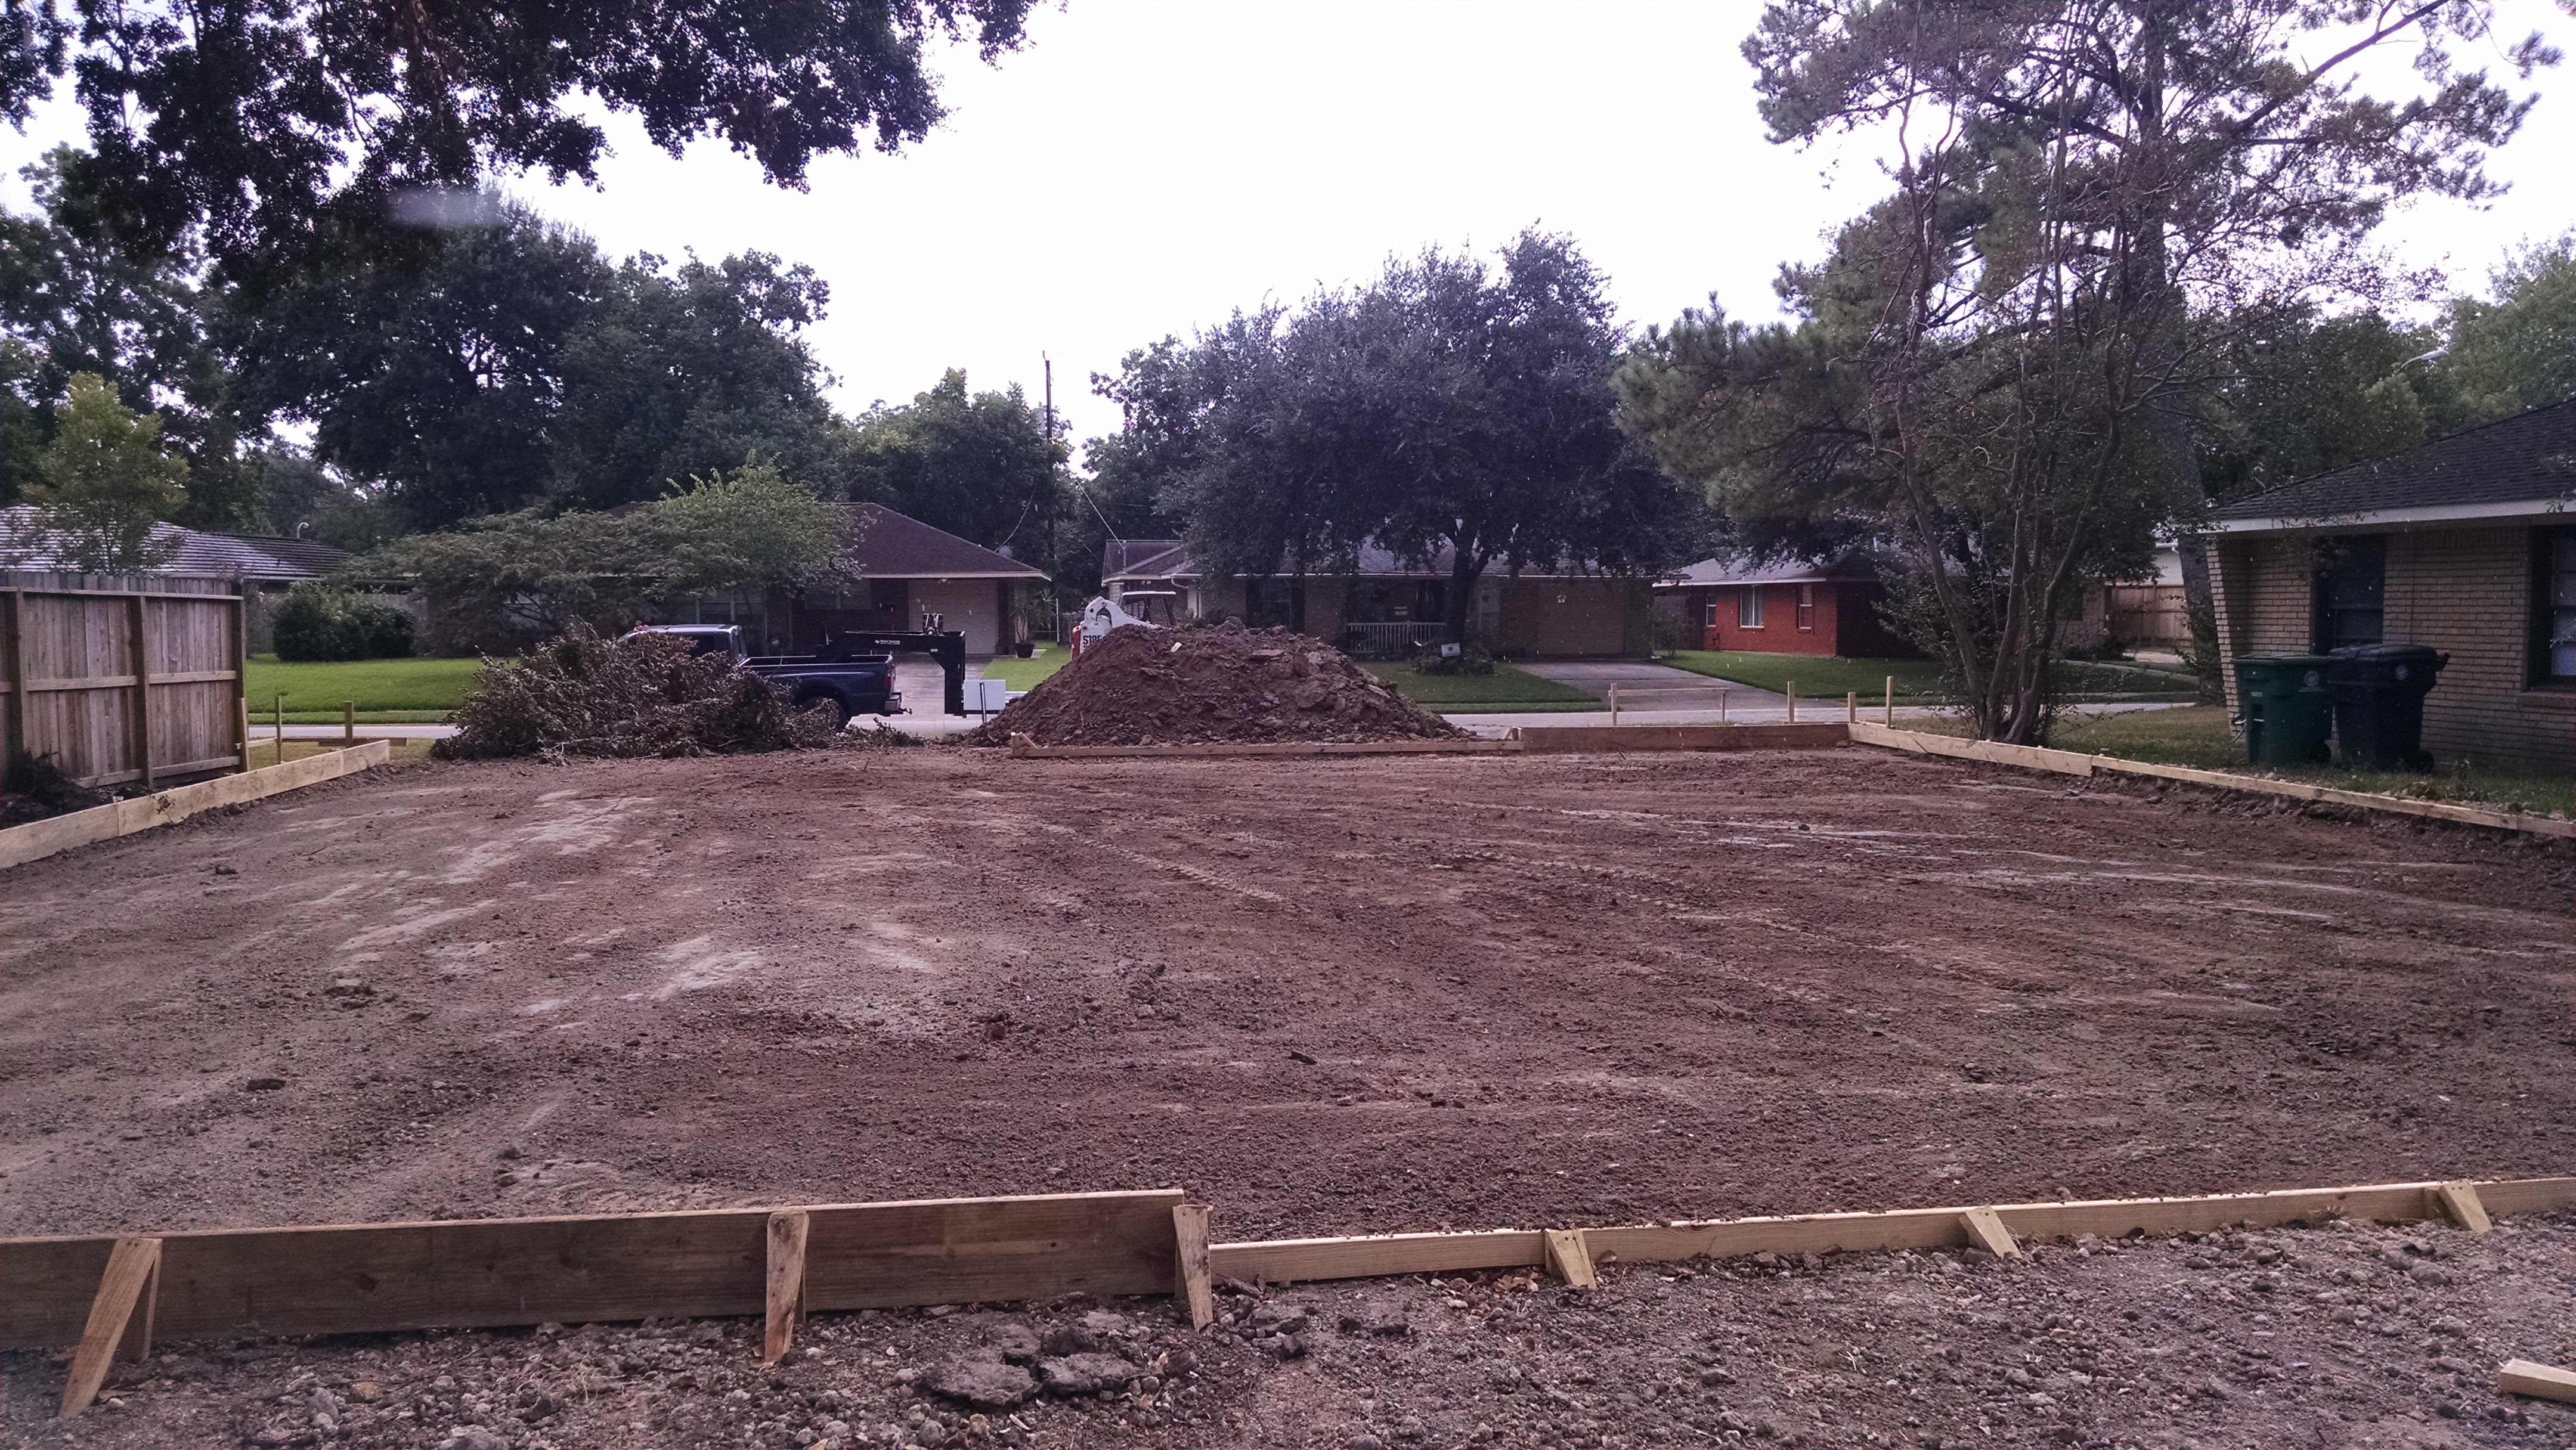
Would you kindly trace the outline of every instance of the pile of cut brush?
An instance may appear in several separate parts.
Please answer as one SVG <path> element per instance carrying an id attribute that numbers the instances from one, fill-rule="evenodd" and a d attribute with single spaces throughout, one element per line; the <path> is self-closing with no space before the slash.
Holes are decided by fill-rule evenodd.
<path id="1" fill-rule="evenodd" d="M 969 745 L 1003 745 L 1019 733 L 1042 745 L 1136 745 L 1197 743 L 1352 742 L 1456 738 L 1465 733 L 1415 707 L 1329 644 L 1283 629 L 1252 630 L 1231 619 L 1222 625 L 1173 628 L 1124 627 L 1113 630 L 1050 678 L 962 740 Z"/>
<path id="2" fill-rule="evenodd" d="M 488 659 L 454 717 L 458 733 L 432 747 L 433 755 L 450 759 L 517 757 L 669 757 L 821 747 L 835 742 L 837 732 L 826 706 L 798 712 L 778 686 L 713 654 L 692 656 L 688 642 L 667 635 L 612 639 L 579 624 L 516 661 Z"/>

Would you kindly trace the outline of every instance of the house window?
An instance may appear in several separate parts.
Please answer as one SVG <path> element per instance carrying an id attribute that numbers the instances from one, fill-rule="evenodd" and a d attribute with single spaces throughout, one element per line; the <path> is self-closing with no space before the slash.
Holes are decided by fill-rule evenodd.
<path id="1" fill-rule="evenodd" d="M 2561 688 L 2576 688 L 2576 527 L 2534 530 L 2535 576 L 2531 684 Z"/>
<path id="2" fill-rule="evenodd" d="M 1764 600 L 1762 587 L 1757 585 L 1743 586 L 1738 597 L 1738 626 L 1747 629 L 1764 628 Z"/>
<path id="3" fill-rule="evenodd" d="M 1802 583 L 1799 587 L 1799 593 L 1796 609 L 1796 628 L 1803 631 L 1812 631 L 1814 627 L 1815 599 L 1815 585 Z"/>
<path id="4" fill-rule="evenodd" d="M 2316 587 L 2315 647 L 2320 651 L 2380 643 L 2383 637 L 2386 536 L 2366 535 L 2329 539 L 2321 546 Z"/>
<path id="5" fill-rule="evenodd" d="M 1711 630 L 1719 626 L 1719 607 L 1716 599 L 1712 594 L 1703 601 L 1703 627 Z"/>

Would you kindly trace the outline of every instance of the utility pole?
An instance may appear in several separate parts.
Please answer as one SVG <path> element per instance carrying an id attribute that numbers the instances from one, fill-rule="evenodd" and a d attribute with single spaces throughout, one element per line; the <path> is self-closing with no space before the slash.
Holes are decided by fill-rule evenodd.
<path id="1" fill-rule="evenodd" d="M 1061 570 L 1057 526 L 1057 505 L 1060 501 L 1053 454 L 1055 442 L 1055 423 L 1052 399 L 1052 359 L 1042 351 L 1044 416 L 1049 474 L 1048 485 L 1051 493 L 1047 514 L 1047 567 L 1049 574 L 1047 599 L 1059 632 L 1064 612 L 1055 577 Z"/>

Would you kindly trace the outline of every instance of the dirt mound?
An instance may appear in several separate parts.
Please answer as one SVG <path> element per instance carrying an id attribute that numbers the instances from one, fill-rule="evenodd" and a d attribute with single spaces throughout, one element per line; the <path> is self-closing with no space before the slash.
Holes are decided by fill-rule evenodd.
<path id="1" fill-rule="evenodd" d="M 1043 745 L 1120 745 L 1219 742 L 1364 741 L 1452 738 L 1464 733 L 1407 702 L 1338 650 L 1318 640 L 1283 629 L 1252 630 L 1232 620 L 1220 626 L 1169 629 L 1119 628 L 964 739 L 970 745 L 1002 745 L 1021 732 Z"/>

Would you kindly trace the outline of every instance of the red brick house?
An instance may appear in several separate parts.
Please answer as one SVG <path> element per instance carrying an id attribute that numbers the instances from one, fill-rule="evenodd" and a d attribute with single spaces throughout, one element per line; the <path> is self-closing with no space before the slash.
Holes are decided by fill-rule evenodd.
<path id="1" fill-rule="evenodd" d="M 1658 612 L 1671 620 L 1677 613 L 1682 631 L 1693 647 L 1713 650 L 1855 658 L 1903 658 L 1918 652 L 1883 623 L 1878 607 L 1886 594 L 1873 559 L 1864 551 L 1852 550 L 1824 561 L 1796 559 L 1766 564 L 1734 559 L 1708 559 L 1667 577 L 1656 586 Z"/>
<path id="2" fill-rule="evenodd" d="M 2303 480 L 2218 510 L 2211 565 L 2224 656 L 2321 653 L 2335 647 L 2384 643 L 2430 646 L 2451 656 L 2424 705 L 2423 744 L 2438 757 L 2509 760 L 2567 768 L 2576 763 L 2576 399 L 2455 434 L 2399 456 Z M 2232 668 L 2227 681 L 2229 705 L 2238 707 Z"/>

